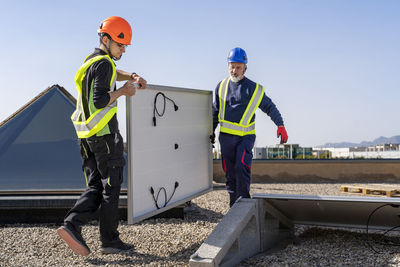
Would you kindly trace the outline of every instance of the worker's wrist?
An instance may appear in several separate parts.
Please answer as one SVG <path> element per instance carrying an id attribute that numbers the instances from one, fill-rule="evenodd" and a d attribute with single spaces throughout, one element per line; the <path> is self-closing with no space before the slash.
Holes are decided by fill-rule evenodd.
<path id="1" fill-rule="evenodd" d="M 138 75 L 134 72 L 132 72 L 130 76 L 131 79 L 136 79 L 134 78 Z"/>

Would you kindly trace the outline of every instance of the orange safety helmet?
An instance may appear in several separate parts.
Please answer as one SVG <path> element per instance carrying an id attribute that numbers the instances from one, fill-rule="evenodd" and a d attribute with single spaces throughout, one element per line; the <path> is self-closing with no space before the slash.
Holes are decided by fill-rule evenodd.
<path id="1" fill-rule="evenodd" d="M 111 16 L 103 21 L 97 31 L 99 33 L 104 33 L 109 34 L 113 41 L 114 41 L 118 43 L 126 45 L 130 45 L 131 44 L 132 34 L 132 30 L 130 24 L 124 19 L 120 17 L 116 16 Z"/>

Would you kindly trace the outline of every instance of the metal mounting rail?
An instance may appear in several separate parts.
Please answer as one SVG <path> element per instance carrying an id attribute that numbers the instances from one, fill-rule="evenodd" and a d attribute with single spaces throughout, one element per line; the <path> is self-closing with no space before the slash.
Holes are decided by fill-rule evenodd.
<path id="1" fill-rule="evenodd" d="M 63 195 L 59 194 L 53 195 L 40 195 L 0 195 L 0 210 L 15 209 L 50 209 L 71 208 L 75 203 L 79 197 L 79 195 Z M 120 195 L 119 204 L 120 208 L 127 208 L 127 195 Z"/>
<path id="2" fill-rule="evenodd" d="M 70 195 L 78 195 L 82 194 L 85 190 L 86 189 L 79 189 L 81 190 L 73 189 L 57 189 L 51 190 L 53 189 L 39 190 L 33 189 L 31 190 L 0 190 L 0 196 L 31 196 L 38 195 L 42 196 L 55 195 L 65 195 L 63 196 Z M 128 189 L 125 188 L 121 189 L 121 195 L 125 195 L 127 194 L 127 190 Z"/>

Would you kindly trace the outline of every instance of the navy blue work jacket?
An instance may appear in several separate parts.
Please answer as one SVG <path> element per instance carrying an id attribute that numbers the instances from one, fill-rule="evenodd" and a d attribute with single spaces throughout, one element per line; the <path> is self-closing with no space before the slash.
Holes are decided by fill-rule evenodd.
<path id="1" fill-rule="evenodd" d="M 233 122 L 239 123 L 256 88 L 256 83 L 252 81 L 245 76 L 243 79 L 236 83 L 232 81 L 229 82 L 229 85 L 227 95 L 225 113 L 225 120 Z M 274 123 L 278 126 L 284 125 L 282 117 L 279 111 L 275 105 L 269 97 L 265 93 L 259 106 L 260 109 L 269 116 Z M 219 98 L 218 94 L 219 88 L 221 82 L 219 82 L 215 90 L 215 97 L 213 105 L 213 129 L 214 131 L 218 124 L 219 102 Z M 255 113 L 251 121 L 252 123 L 255 119 Z"/>

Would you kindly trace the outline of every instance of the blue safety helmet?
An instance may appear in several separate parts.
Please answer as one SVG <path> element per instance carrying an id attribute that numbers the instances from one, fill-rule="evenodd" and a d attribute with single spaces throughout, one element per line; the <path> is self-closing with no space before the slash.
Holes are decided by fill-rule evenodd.
<path id="1" fill-rule="evenodd" d="M 247 56 L 245 51 L 241 48 L 237 47 L 237 48 L 232 49 L 229 53 L 227 61 L 229 62 L 227 63 L 233 62 L 237 62 L 247 64 Z"/>

